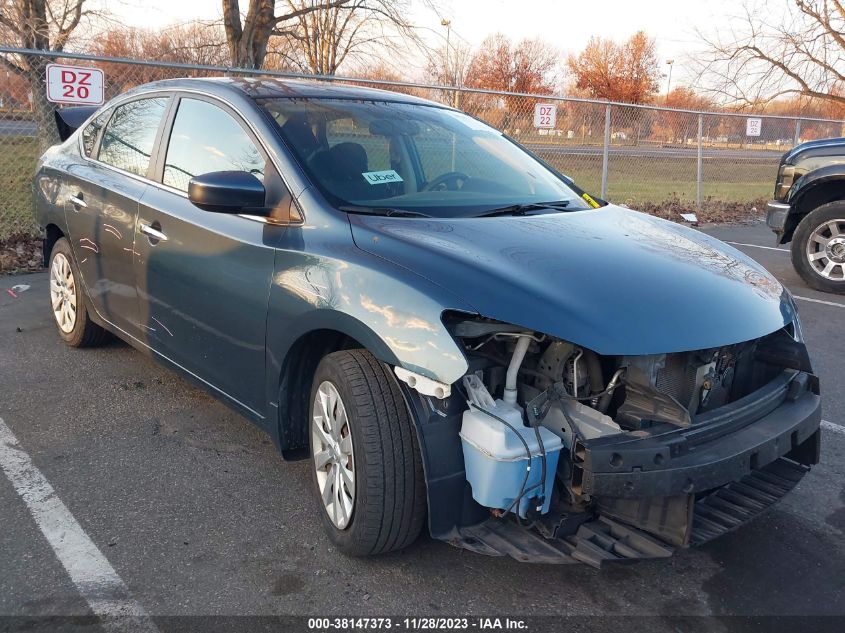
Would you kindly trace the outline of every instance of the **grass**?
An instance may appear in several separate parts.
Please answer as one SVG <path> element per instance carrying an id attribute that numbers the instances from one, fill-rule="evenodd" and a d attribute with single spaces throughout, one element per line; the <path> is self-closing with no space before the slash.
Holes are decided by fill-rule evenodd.
<path id="1" fill-rule="evenodd" d="M 675 197 L 695 203 L 697 162 L 695 158 L 677 157 L 660 158 L 610 155 L 608 169 L 608 199 L 616 203 L 623 203 L 633 206 L 639 203 L 657 203 Z M 718 158 L 704 158 L 702 196 L 726 202 L 748 203 L 771 195 L 777 171 L 778 159 L 731 159 L 724 161 Z M 601 156 L 558 156 L 550 158 L 549 162 L 589 192 L 597 194 L 601 193 Z"/>
<path id="2" fill-rule="evenodd" d="M 37 139 L 29 137 L 0 136 L 0 240 L 13 234 L 30 232 L 35 229 L 32 191 L 32 179 L 39 153 Z"/>

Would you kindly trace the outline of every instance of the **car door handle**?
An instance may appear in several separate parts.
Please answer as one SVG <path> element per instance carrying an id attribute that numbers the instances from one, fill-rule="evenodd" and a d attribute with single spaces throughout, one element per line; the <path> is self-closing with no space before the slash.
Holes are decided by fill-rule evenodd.
<path id="1" fill-rule="evenodd" d="M 161 241 L 167 241 L 168 239 L 167 235 L 160 230 L 160 226 L 156 228 L 149 224 L 141 222 L 140 225 L 140 231 L 146 235 L 152 240 Z"/>
<path id="2" fill-rule="evenodd" d="M 76 207 L 87 208 L 88 204 L 84 201 L 82 192 L 68 198 L 68 201 Z"/>

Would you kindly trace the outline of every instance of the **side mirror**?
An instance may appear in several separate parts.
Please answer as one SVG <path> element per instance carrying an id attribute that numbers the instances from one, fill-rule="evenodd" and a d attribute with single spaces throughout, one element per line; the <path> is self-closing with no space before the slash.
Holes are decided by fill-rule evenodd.
<path id="1" fill-rule="evenodd" d="M 265 189 L 263 185 L 253 174 L 242 171 L 220 171 L 207 173 L 191 178 L 188 188 L 188 197 L 191 203 L 201 209 L 212 212 L 233 214 L 246 213 L 252 215 L 265 216 L 269 212 L 265 207 Z"/>

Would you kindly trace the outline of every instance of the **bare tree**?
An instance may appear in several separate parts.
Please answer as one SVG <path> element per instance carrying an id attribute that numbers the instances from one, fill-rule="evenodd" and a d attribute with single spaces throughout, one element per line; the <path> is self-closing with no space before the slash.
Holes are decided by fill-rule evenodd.
<path id="1" fill-rule="evenodd" d="M 22 48 L 61 52 L 68 44 L 74 32 L 83 22 L 95 13 L 88 8 L 86 0 L 0 0 L 0 41 Z M 53 122 L 53 105 L 47 100 L 45 78 L 47 65 L 52 60 L 36 55 L 23 54 L 0 56 L 0 64 L 14 74 L 28 80 L 31 90 L 33 107 L 41 141 L 45 144 L 52 144 L 58 141 L 57 131 Z"/>
<path id="2" fill-rule="evenodd" d="M 439 85 L 460 87 L 466 84 L 470 64 L 473 58 L 472 49 L 467 45 L 460 42 L 452 42 L 447 49 L 445 45 L 436 49 L 427 51 L 427 60 L 424 75 L 425 82 Z M 443 90 L 432 96 L 444 102 L 476 112 L 479 99 L 456 90 Z"/>
<path id="3" fill-rule="evenodd" d="M 472 49 L 467 45 L 460 42 L 451 42 L 447 51 L 446 45 L 427 52 L 427 57 L 424 77 L 427 82 L 442 85 L 460 87 L 466 83 L 469 67 L 473 57 Z"/>
<path id="4" fill-rule="evenodd" d="M 222 0 L 223 17 L 224 27 L 232 65 L 245 68 L 261 68 L 268 50 L 268 44 L 274 31 L 284 28 L 302 16 L 317 11 L 349 4 L 353 0 L 312 0 L 303 3 L 299 9 L 284 11 L 286 3 L 282 3 L 283 9 L 282 14 L 276 15 L 276 0 L 248 0 L 248 7 L 244 15 L 241 10 L 239 0 Z"/>
<path id="5" fill-rule="evenodd" d="M 228 53 L 222 28 L 220 24 L 189 23 L 170 27 L 163 30 L 154 30 L 129 27 L 113 27 L 92 40 L 90 47 L 94 54 L 105 57 L 126 58 L 188 64 L 223 65 L 228 64 Z M 102 61 L 97 64 L 110 79 L 107 86 L 110 95 L 116 95 L 133 86 L 157 80 L 188 75 L 201 76 L 206 72 L 159 66 L 134 66 L 128 73 L 126 65 L 119 62 Z"/>
<path id="6" fill-rule="evenodd" d="M 283 64 L 313 74 L 334 75 L 345 61 L 354 61 L 359 68 L 368 63 L 378 66 L 386 58 L 396 60 L 404 56 L 410 46 L 422 47 L 421 41 L 408 17 L 411 13 L 411 0 L 352 0 L 343 4 L 326 3 L 309 12 L 305 10 L 315 5 L 314 0 L 284 0 L 281 4 L 286 15 L 298 15 L 295 19 L 280 24 L 273 32 L 275 43 L 281 40 L 281 47 L 274 51 L 283 58 Z"/>
<path id="7" fill-rule="evenodd" d="M 765 3 L 749 0 L 742 7 L 744 13 L 733 21 L 737 26 L 713 36 L 702 35 L 708 45 L 708 52 L 699 65 L 700 83 L 724 100 L 740 105 L 757 105 L 785 95 L 800 95 L 845 105 L 845 2 L 841 0 L 782 0 L 782 11 L 773 11 L 772 2 Z"/>

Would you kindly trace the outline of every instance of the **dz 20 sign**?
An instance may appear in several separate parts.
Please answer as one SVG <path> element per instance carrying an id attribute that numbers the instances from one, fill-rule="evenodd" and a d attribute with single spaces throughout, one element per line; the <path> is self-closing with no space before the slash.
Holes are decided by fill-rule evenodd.
<path id="1" fill-rule="evenodd" d="M 47 83 L 47 97 L 49 101 L 56 103 L 84 105 L 101 105 L 104 101 L 104 76 L 102 70 L 88 67 L 81 67 L 57 64 L 49 64 L 46 69 Z"/>

